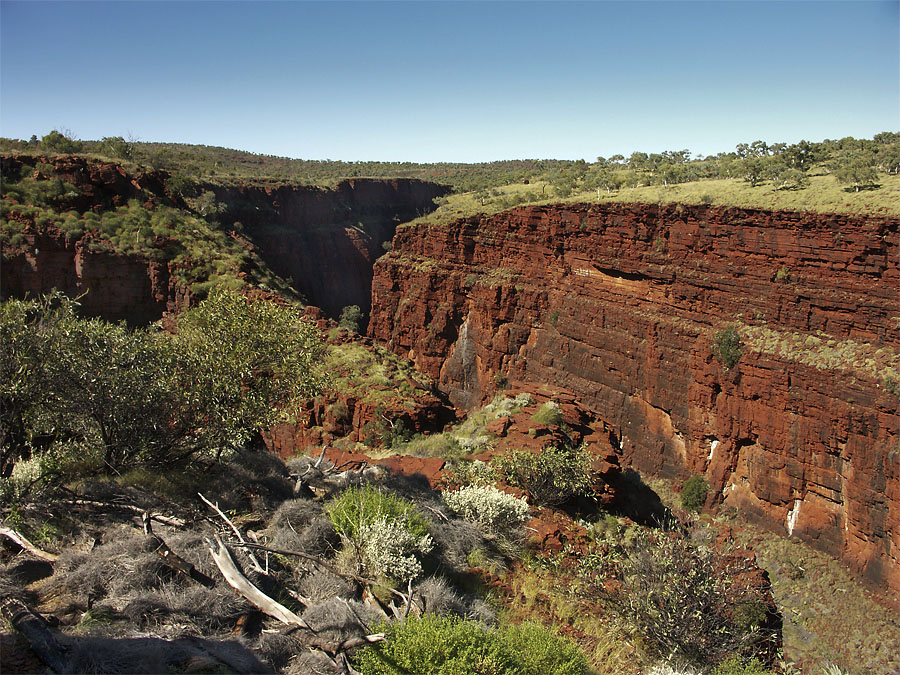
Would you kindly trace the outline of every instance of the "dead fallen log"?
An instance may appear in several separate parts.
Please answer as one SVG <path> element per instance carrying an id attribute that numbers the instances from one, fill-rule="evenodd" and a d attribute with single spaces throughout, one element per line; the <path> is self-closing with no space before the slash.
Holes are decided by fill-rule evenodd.
<path id="1" fill-rule="evenodd" d="M 19 600 L 8 598 L 2 603 L 2 614 L 21 635 L 25 638 L 36 655 L 50 668 L 57 673 L 68 673 L 67 656 L 67 649 L 60 645 L 47 623 L 41 616 L 33 612 L 29 607 Z"/>
<path id="2" fill-rule="evenodd" d="M 211 588 L 215 586 L 215 581 L 211 578 L 198 570 L 193 564 L 184 559 L 173 551 L 161 537 L 155 534 L 152 530 L 150 513 L 145 512 L 142 517 L 144 530 L 145 534 L 151 536 L 156 544 L 155 552 L 160 556 L 166 566 L 188 577 L 206 587 Z"/>
<path id="3" fill-rule="evenodd" d="M 147 509 L 131 504 L 88 499 L 82 498 L 72 498 L 65 501 L 75 506 L 89 506 L 103 508 L 127 510 L 142 515 Z M 150 517 L 153 520 L 172 527 L 183 528 L 187 525 L 186 521 L 180 518 L 151 512 Z"/>
<path id="4" fill-rule="evenodd" d="M 259 550 L 282 555 L 298 557 L 312 562 L 332 574 L 361 584 L 367 587 L 370 587 L 379 583 L 375 580 L 371 579 L 354 574 L 340 571 L 333 566 L 317 557 L 303 552 L 281 549 L 277 549 L 258 544 L 243 543 L 234 545 L 238 547 Z M 412 594 L 408 595 L 390 587 L 386 587 L 388 591 L 400 598 L 403 602 L 408 604 L 412 602 Z"/>
<path id="5" fill-rule="evenodd" d="M 246 543 L 239 529 L 234 524 L 219 508 L 217 504 L 214 504 L 206 498 L 203 494 L 198 492 L 198 494 L 202 501 L 215 510 L 218 515 L 231 527 L 241 544 L 245 544 Z M 255 571 L 268 576 L 267 570 L 263 568 L 255 556 L 251 551 L 247 551 Z"/>
<path id="6" fill-rule="evenodd" d="M 380 642 L 386 640 L 386 634 L 381 633 L 350 638 L 342 641 L 324 639 L 317 636 L 304 640 L 304 644 L 309 648 L 318 649 L 325 652 L 333 657 L 340 653 L 361 646 Z"/>
<path id="7" fill-rule="evenodd" d="M 0 535 L 9 539 L 23 549 L 28 551 L 38 558 L 51 562 L 55 561 L 58 557 L 57 555 L 41 550 L 22 535 L 11 528 L 5 527 L 0 527 Z"/>
<path id="8" fill-rule="evenodd" d="M 242 596 L 263 612 L 288 625 L 294 625 L 311 630 L 307 623 L 301 618 L 290 610 L 268 596 L 250 582 L 238 569 L 221 539 L 217 534 L 215 540 L 218 547 L 218 551 L 211 546 L 209 550 L 215 563 L 228 584 Z"/>
<path id="9" fill-rule="evenodd" d="M 386 640 L 385 634 L 373 634 L 350 638 L 341 641 L 322 638 L 300 617 L 287 608 L 265 594 L 251 583 L 238 569 L 221 539 L 216 535 L 215 540 L 219 550 L 209 549 L 214 561 L 230 586 L 264 613 L 277 619 L 290 627 L 288 631 L 299 630 L 305 631 L 301 641 L 307 648 L 324 652 L 335 666 L 345 673 L 356 673 L 343 655 L 344 651 L 364 645 Z"/>

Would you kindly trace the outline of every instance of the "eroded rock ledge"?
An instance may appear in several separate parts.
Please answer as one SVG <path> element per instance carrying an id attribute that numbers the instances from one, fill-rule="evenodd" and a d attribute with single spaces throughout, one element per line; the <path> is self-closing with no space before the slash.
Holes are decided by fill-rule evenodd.
<path id="1" fill-rule="evenodd" d="M 899 346 L 900 219 L 678 205 L 576 204 L 519 208 L 489 217 L 474 217 L 443 226 L 422 225 L 398 230 L 392 253 L 375 263 L 370 334 L 435 378 L 458 406 L 472 407 L 490 395 L 501 378 L 548 383 L 574 391 L 616 431 L 625 460 L 643 472 L 674 478 L 702 472 L 714 487 L 710 498 L 738 508 L 747 516 L 839 556 L 862 577 L 900 593 L 900 424 L 897 374 Z M 730 370 L 713 357 L 711 347 L 718 330 L 733 323 L 743 338 L 742 355 Z"/>

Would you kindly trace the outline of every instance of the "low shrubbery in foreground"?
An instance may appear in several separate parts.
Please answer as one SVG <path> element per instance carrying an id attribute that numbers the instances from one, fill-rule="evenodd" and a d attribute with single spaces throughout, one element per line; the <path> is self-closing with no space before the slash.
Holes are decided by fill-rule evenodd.
<path id="1" fill-rule="evenodd" d="M 409 673 L 444 675 L 470 674 L 475 675 L 575 675 L 587 672 L 587 663 L 577 646 L 565 638 L 536 624 L 490 629 L 475 621 L 426 614 L 420 617 L 410 617 L 406 621 L 385 627 L 387 641 L 361 650 L 355 657 L 356 667 L 365 675 L 397 675 Z"/>

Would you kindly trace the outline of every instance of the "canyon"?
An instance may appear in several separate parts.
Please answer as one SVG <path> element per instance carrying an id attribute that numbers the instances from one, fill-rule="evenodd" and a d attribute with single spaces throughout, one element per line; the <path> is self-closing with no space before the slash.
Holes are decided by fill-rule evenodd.
<path id="1" fill-rule="evenodd" d="M 371 311 L 368 336 L 414 362 L 460 410 L 473 409 L 513 382 L 547 385 L 593 413 L 606 430 L 622 465 L 645 474 L 680 480 L 699 473 L 712 485 L 707 506 L 727 509 L 839 557 L 858 575 L 897 597 L 900 592 L 900 385 L 897 378 L 900 331 L 900 220 L 891 218 L 667 204 L 565 204 L 532 206 L 440 224 L 397 225 L 429 211 L 448 187 L 410 179 L 350 179 L 331 189 L 304 186 L 204 185 L 221 207 L 218 218 L 300 293 L 334 319 L 347 304 Z M 4 249 L 0 280 L 3 298 L 59 290 L 82 297 L 84 313 L 141 325 L 175 312 L 196 300 L 167 263 L 91 248 L 89 236 L 72 239 L 52 230 L 26 226 L 22 245 Z M 163 173 L 131 174 L 118 165 L 76 158 L 54 159 L 55 173 L 79 189 L 71 208 L 119 205 L 130 199 L 185 208 L 183 199 L 167 192 Z M 304 426 L 347 427 L 359 436 L 376 411 L 348 398 L 348 420 L 337 422 L 322 404 L 311 408 Z M 740 356 L 730 368 L 714 357 L 712 348 L 729 325 L 741 336 Z M 284 428 L 270 435 L 270 445 L 288 455 L 303 434 Z M 443 417 L 442 403 L 422 393 L 428 412 L 408 422 L 417 429 Z"/>
<path id="2" fill-rule="evenodd" d="M 199 183 L 193 191 L 213 194 L 219 222 L 247 247 L 257 252 L 275 273 L 290 281 L 295 290 L 331 317 L 338 318 L 344 306 L 357 305 L 368 315 L 373 264 L 393 235 L 397 225 L 434 210 L 434 199 L 450 191 L 446 186 L 416 179 L 348 179 L 337 184 L 333 189 L 311 186 L 272 186 Z M 139 255 L 124 255 L 91 245 L 93 236 L 70 238 L 53 229 L 29 226 L 24 231 L 24 242 L 14 247 L 5 246 L 0 281 L 3 297 L 35 296 L 56 288 L 73 297 L 80 296 L 84 314 L 142 325 L 178 311 L 191 303 L 191 288 L 177 282 L 172 262 L 149 260 Z M 51 158 L 22 155 L 3 157 L 4 171 L 25 171 L 55 176 L 76 188 L 57 205 L 58 210 L 95 211 L 121 206 L 134 198 L 149 208 L 159 204 L 184 209 L 188 208 L 185 198 L 167 188 L 168 173 L 161 171 L 130 172 L 118 164 L 72 156 Z"/>
<path id="3" fill-rule="evenodd" d="M 682 205 L 624 204 L 565 204 L 516 208 L 493 216 L 471 217 L 446 225 L 419 225 L 398 230 L 391 253 L 376 261 L 369 334 L 435 378 L 457 406 L 470 409 L 493 395 L 504 381 L 541 382 L 573 392 L 615 433 L 624 464 L 646 474 L 679 479 L 701 473 L 711 485 L 708 506 L 718 504 L 842 558 L 855 573 L 896 595 L 900 588 L 900 422 L 896 379 L 900 224 L 898 219 Z M 729 369 L 713 356 L 714 341 L 729 324 L 741 335 L 741 358 Z"/>

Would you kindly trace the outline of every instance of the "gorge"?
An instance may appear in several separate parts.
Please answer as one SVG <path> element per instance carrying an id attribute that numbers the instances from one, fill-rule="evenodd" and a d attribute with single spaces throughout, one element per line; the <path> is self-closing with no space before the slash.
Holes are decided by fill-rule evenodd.
<path id="1" fill-rule="evenodd" d="M 623 464 L 646 474 L 678 479 L 701 473 L 713 487 L 707 500 L 841 558 L 854 573 L 896 595 L 900 590 L 900 422 L 898 415 L 898 304 L 900 224 L 896 218 L 669 204 L 564 204 L 532 206 L 440 224 L 397 225 L 434 209 L 433 199 L 448 192 L 444 186 L 411 179 L 350 179 L 333 188 L 210 185 L 223 226 L 331 318 L 352 303 L 371 313 L 368 336 L 417 364 L 462 411 L 481 405 L 509 381 L 546 384 L 569 392 L 613 430 Z M 172 263 L 91 248 L 89 236 L 73 238 L 30 224 L 21 243 L 3 250 L 2 289 L 4 298 L 43 293 L 55 288 L 80 296 L 85 313 L 140 325 L 192 303 L 192 290 L 177 281 Z M 54 159 L 56 174 L 79 189 L 69 208 L 85 209 L 96 203 L 123 204 L 129 199 L 185 207 L 157 174 L 132 175 L 118 165 L 75 158 Z M 729 326 L 740 336 L 740 355 L 732 366 L 713 357 L 713 348 Z M 392 251 L 383 256 L 383 244 L 393 238 Z M 5 157 L 5 163 L 36 161 Z"/>

